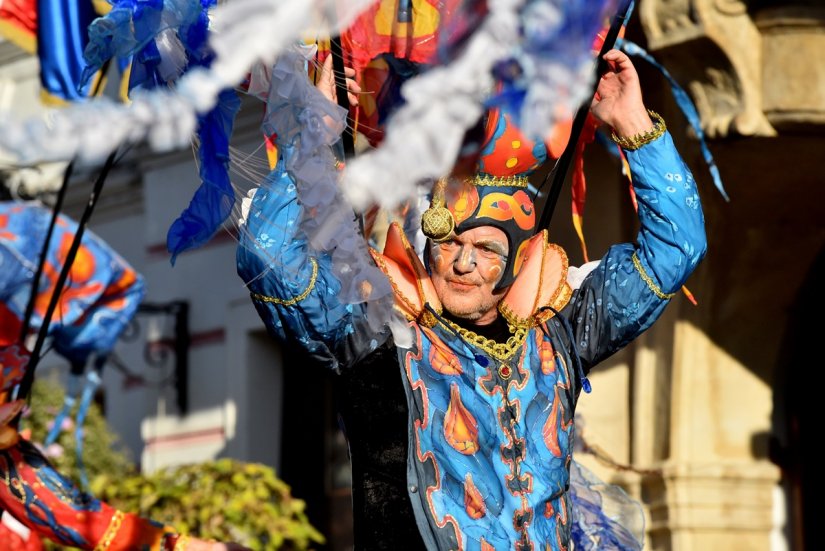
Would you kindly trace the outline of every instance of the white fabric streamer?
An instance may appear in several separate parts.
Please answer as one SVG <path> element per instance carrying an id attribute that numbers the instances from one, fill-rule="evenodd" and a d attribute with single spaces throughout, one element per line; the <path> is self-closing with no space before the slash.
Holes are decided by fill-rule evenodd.
<path id="1" fill-rule="evenodd" d="M 234 0 L 215 9 L 212 18 L 215 31 L 210 38 L 210 45 L 217 55 L 211 69 L 196 69 L 182 76 L 175 91 L 159 90 L 138 94 L 131 105 L 117 104 L 105 98 L 74 104 L 58 111 L 50 111 L 44 116 L 21 121 L 9 112 L 0 113 L 0 147 L 22 165 L 51 160 L 69 160 L 76 157 L 87 162 L 100 162 L 120 145 L 135 143 L 147 139 L 153 150 L 160 152 L 187 146 L 195 129 L 197 113 L 205 113 L 213 107 L 221 90 L 239 85 L 255 61 L 262 60 L 269 65 L 287 46 L 299 42 L 303 33 L 313 30 L 324 34 L 337 32 L 346 27 L 362 11 L 371 4 L 371 0 Z"/>

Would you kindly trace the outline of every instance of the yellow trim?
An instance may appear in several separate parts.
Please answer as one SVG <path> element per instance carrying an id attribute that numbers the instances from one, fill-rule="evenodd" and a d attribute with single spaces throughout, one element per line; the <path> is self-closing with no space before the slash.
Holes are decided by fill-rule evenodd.
<path id="1" fill-rule="evenodd" d="M 5 20 L 0 20 L 0 34 L 5 38 L 28 53 L 35 54 L 37 49 L 37 40 L 36 35 L 20 28 L 20 27 Z"/>
<path id="2" fill-rule="evenodd" d="M 121 99 L 122 103 L 127 105 L 131 103 L 129 96 L 129 84 L 132 67 L 132 63 L 130 62 L 121 75 L 119 90 L 119 95 Z"/>
<path id="3" fill-rule="evenodd" d="M 634 135 L 629 137 L 623 137 L 617 136 L 614 131 L 611 135 L 613 141 L 626 150 L 636 150 L 647 144 L 656 140 L 662 136 L 667 130 L 665 122 L 659 114 L 649 109 L 648 113 L 655 124 L 652 130 Z"/>
<path id="4" fill-rule="evenodd" d="M 93 551 L 107 551 L 114 540 L 120 528 L 125 517 L 125 513 L 119 510 L 116 510 L 111 519 L 106 531 L 101 539 L 95 547 Z"/>
<path id="5" fill-rule="evenodd" d="M 107 2 L 108 1 L 102 0 L 92 0 L 92 4 L 95 11 L 99 16 L 104 16 L 108 14 L 112 9 L 112 5 Z"/>
<path id="6" fill-rule="evenodd" d="M 40 93 L 40 100 L 42 104 L 52 107 L 60 107 L 60 108 L 69 106 L 72 102 L 53 94 L 46 90 L 41 88 Z M 97 71 L 90 85 L 90 90 L 93 90 L 99 86 L 98 95 L 102 95 L 106 85 L 106 77 L 101 71 Z"/>
<path id="7" fill-rule="evenodd" d="M 569 267 L 569 260 L 566 251 L 561 247 L 554 243 L 548 243 L 545 247 L 555 249 L 557 253 L 562 259 L 563 268 L 559 285 L 556 289 L 548 304 L 559 310 L 565 306 L 572 294 L 572 290 L 567 282 Z"/>
<path id="8" fill-rule="evenodd" d="M 572 214 L 573 225 L 576 233 L 579 239 L 584 261 L 586 264 L 589 260 L 585 238 L 583 232 L 583 216 L 576 214 Z"/>
<path id="9" fill-rule="evenodd" d="M 306 289 L 299 295 L 291 299 L 283 299 L 276 297 L 258 294 L 253 292 L 249 294 L 255 300 L 267 303 L 271 303 L 284 306 L 292 306 L 304 300 L 309 294 L 314 287 L 316 283 L 318 272 L 318 262 L 313 258 L 309 258 L 312 265 L 312 273 L 310 281 Z"/>
<path id="10" fill-rule="evenodd" d="M 40 89 L 40 100 L 42 104 L 47 106 L 54 107 L 65 107 L 69 105 L 69 102 L 51 93 L 44 89 Z"/>
<path id="11" fill-rule="evenodd" d="M 634 265 L 643 280 L 654 294 L 659 298 L 664 300 L 669 299 L 674 297 L 676 293 L 664 293 L 661 289 L 646 272 L 639 259 L 635 251 L 633 252 L 632 259 Z"/>
<path id="12" fill-rule="evenodd" d="M 547 229 L 541 231 L 542 238 L 541 255 L 538 290 L 536 292 L 531 311 L 534 313 L 537 312 L 541 295 L 541 291 L 544 281 L 544 276 L 545 262 L 547 250 L 547 245 L 549 233 Z"/>

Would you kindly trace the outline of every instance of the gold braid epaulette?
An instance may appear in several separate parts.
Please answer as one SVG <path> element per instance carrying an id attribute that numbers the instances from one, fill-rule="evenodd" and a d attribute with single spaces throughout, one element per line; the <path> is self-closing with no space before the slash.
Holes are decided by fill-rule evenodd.
<path id="1" fill-rule="evenodd" d="M 295 297 L 290 299 L 283 299 L 251 292 L 250 294 L 253 299 L 263 302 L 286 306 L 291 306 L 305 300 L 314 287 L 316 283 L 318 272 L 318 264 L 315 258 L 309 258 L 312 265 L 312 273 L 310 281 L 307 287 L 302 293 Z"/>
<path id="2" fill-rule="evenodd" d="M 650 289 L 660 299 L 666 300 L 674 297 L 676 293 L 664 293 L 661 289 L 646 272 L 639 259 L 635 251 L 633 252 L 632 259 L 633 263 L 640 275 Z"/>

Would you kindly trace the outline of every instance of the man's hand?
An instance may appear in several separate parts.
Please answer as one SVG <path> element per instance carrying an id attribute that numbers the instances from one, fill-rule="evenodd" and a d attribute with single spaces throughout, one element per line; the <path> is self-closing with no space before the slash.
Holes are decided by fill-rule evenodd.
<path id="1" fill-rule="evenodd" d="M 627 54 L 613 48 L 602 57 L 607 62 L 609 69 L 601 78 L 594 98 L 591 104 L 591 113 L 600 121 L 612 127 L 617 135 L 628 137 L 652 130 L 653 125 L 644 105 L 638 75 Z"/>
<path id="2" fill-rule="evenodd" d="M 338 103 L 337 96 L 337 92 L 333 67 L 333 55 L 331 52 L 325 60 L 318 72 L 319 76 L 316 86 L 323 94 L 327 98 L 334 103 Z M 357 94 L 361 93 L 361 88 L 354 79 L 356 73 L 353 68 L 347 67 L 344 70 L 349 102 L 351 106 L 358 106 L 358 98 Z"/>

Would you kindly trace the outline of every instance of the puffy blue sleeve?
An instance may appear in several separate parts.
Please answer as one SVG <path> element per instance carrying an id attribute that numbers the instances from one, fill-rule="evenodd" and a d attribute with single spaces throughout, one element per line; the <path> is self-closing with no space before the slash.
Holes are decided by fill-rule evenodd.
<path id="1" fill-rule="evenodd" d="M 371 330 L 366 318 L 366 307 L 362 304 L 347 304 L 338 299 L 342 285 L 334 273 L 331 254 L 314 252 L 299 227 L 304 207 L 299 203 L 293 178 L 279 165 L 256 191 L 245 223 L 242 227 L 237 255 L 237 267 L 240 277 L 247 283 L 254 304 L 270 334 L 279 340 L 296 344 L 307 351 L 313 359 L 333 369 L 353 364 L 385 341 L 389 333 Z"/>
<path id="2" fill-rule="evenodd" d="M 676 150 L 669 134 L 665 135 L 637 150 L 626 152 L 633 176 L 633 185 L 638 203 L 638 214 L 641 227 L 635 244 L 614 245 L 581 282 L 562 313 L 570 323 L 573 340 L 585 371 L 626 345 L 648 328 L 661 314 L 669 301 L 686 281 L 706 252 L 706 240 L 703 214 L 694 178 Z"/>

